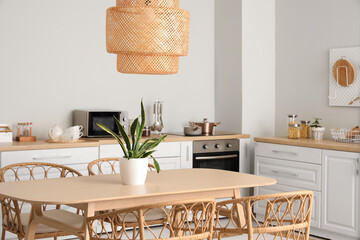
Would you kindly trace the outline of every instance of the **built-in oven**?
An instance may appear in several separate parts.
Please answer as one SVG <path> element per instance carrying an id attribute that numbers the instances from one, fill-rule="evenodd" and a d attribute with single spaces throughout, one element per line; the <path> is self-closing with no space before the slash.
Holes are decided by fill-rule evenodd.
<path id="1" fill-rule="evenodd" d="M 193 168 L 206 168 L 226 170 L 232 171 L 239 172 L 240 165 L 239 152 L 239 139 L 229 139 L 227 140 L 220 140 L 198 141 L 194 141 L 193 146 Z"/>

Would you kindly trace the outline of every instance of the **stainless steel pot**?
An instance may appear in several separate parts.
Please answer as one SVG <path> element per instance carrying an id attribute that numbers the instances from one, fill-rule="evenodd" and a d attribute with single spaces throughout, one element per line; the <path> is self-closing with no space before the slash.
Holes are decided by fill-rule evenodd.
<path id="1" fill-rule="evenodd" d="M 195 126 L 193 125 L 200 126 L 202 129 L 202 134 L 208 135 L 213 134 L 214 127 L 215 127 L 222 123 L 220 122 L 208 122 L 207 118 L 204 118 L 203 122 L 189 122 L 190 126 Z"/>
<path id="2" fill-rule="evenodd" d="M 199 126 L 194 125 L 192 126 L 188 126 L 184 127 L 184 134 L 188 136 L 198 136 L 202 134 L 202 128 Z"/>

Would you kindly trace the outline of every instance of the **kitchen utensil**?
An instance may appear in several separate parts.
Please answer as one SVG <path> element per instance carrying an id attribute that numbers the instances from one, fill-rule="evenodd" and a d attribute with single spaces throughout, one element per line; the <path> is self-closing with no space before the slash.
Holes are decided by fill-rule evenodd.
<path id="1" fill-rule="evenodd" d="M 204 117 L 203 122 L 189 122 L 190 126 L 195 126 L 193 125 L 200 126 L 202 129 L 202 134 L 206 135 L 210 135 L 213 134 L 214 127 L 215 127 L 222 123 L 220 122 L 208 122 L 208 119 Z"/>
<path id="2" fill-rule="evenodd" d="M 51 140 L 56 140 L 54 141 L 60 140 L 60 136 L 61 137 L 63 133 L 63 129 L 59 126 L 56 124 L 54 124 L 53 127 L 50 128 L 48 132 L 48 135 Z"/>
<path id="3" fill-rule="evenodd" d="M 154 116 L 154 123 L 151 128 L 152 131 L 157 131 L 158 133 L 156 134 L 161 134 L 161 132 L 163 128 L 164 127 L 162 118 L 163 110 L 163 102 L 159 101 L 155 101 L 157 102 L 154 102 L 154 112 L 153 110 Z"/>
<path id="4" fill-rule="evenodd" d="M 333 66 L 333 75 L 338 84 L 345 87 L 350 86 L 354 81 L 356 77 L 356 73 L 353 65 L 349 61 L 344 58 L 337 60 Z"/>
<path id="5" fill-rule="evenodd" d="M 195 125 L 191 125 L 193 126 L 185 126 L 184 129 L 184 134 L 188 136 L 198 136 L 202 134 L 202 127 Z"/>

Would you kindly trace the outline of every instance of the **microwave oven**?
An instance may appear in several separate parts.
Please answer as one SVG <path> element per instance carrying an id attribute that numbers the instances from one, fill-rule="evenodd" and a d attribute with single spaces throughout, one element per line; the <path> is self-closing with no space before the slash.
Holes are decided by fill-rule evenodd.
<path id="1" fill-rule="evenodd" d="M 102 123 L 116 133 L 120 134 L 115 121 L 114 116 L 117 118 L 124 127 L 126 132 L 128 132 L 128 113 L 127 111 L 93 110 L 74 110 L 73 115 L 73 125 L 79 125 L 83 126 L 83 137 L 108 137 L 112 136 L 97 126 L 97 123 Z"/>

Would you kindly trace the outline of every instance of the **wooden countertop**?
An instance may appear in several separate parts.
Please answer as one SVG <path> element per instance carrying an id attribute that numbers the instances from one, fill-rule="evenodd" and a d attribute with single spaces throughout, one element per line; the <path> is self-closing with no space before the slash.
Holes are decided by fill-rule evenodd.
<path id="1" fill-rule="evenodd" d="M 257 142 L 260 142 L 278 144 L 297 146 L 315 148 L 331 150 L 343 151 L 354 152 L 359 152 L 360 154 L 360 143 L 344 143 L 338 142 L 328 139 L 321 140 L 305 139 L 290 139 L 286 137 L 267 137 L 263 138 L 257 137 L 253 139 Z"/>
<path id="2" fill-rule="evenodd" d="M 117 144 L 117 141 L 113 138 L 85 138 L 86 141 L 77 143 L 48 143 L 43 140 L 41 140 L 34 142 L 20 142 L 0 143 L 0 152 L 9 151 L 34 150 L 51 149 L 66 148 L 89 147 L 96 147 L 100 145 L 111 144 Z M 225 132 L 217 132 L 217 135 L 213 136 L 185 136 L 170 134 L 165 138 L 164 142 L 178 142 L 187 141 L 210 140 L 229 139 L 250 138 L 250 134 L 244 134 Z M 153 135 L 149 137 L 143 137 L 141 140 L 142 142 L 149 138 L 158 137 L 158 135 Z"/>

